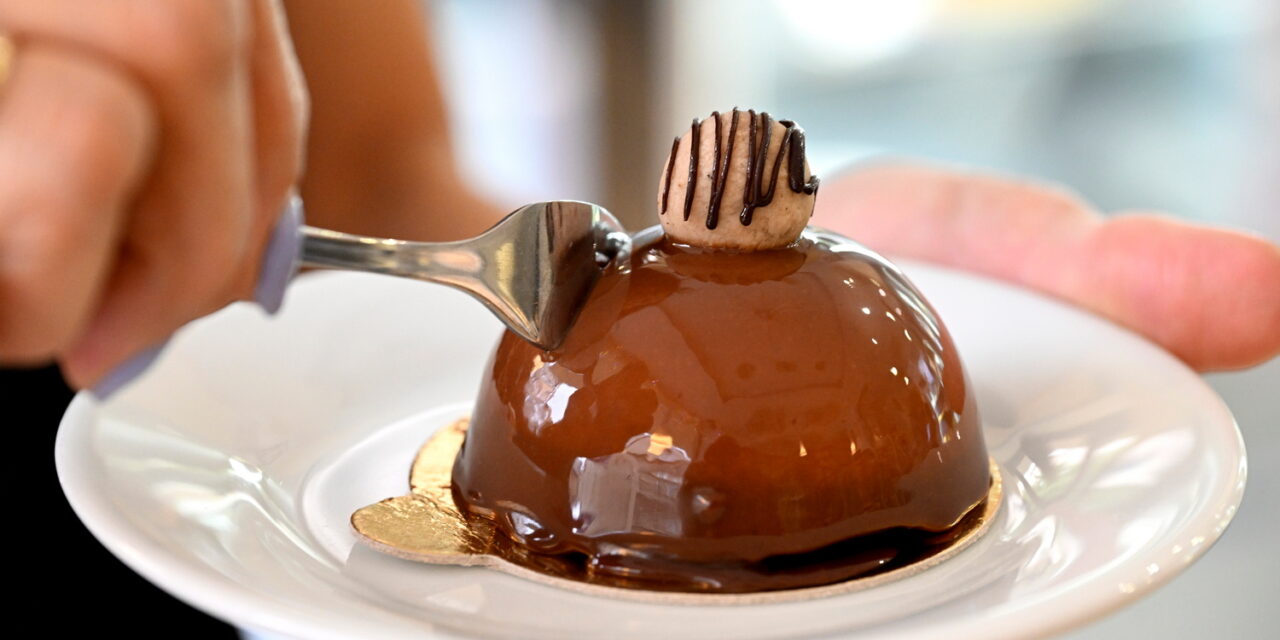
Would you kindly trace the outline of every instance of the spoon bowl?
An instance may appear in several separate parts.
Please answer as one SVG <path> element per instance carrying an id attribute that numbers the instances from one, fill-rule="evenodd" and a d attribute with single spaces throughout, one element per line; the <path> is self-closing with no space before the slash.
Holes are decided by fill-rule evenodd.
<path id="1" fill-rule="evenodd" d="M 306 226 L 302 231 L 301 265 L 375 272 L 444 284 L 464 291 L 482 303 L 520 337 L 543 349 L 554 349 L 562 342 L 602 270 L 613 260 L 625 259 L 632 242 L 615 217 L 601 206 L 579 201 L 552 201 L 526 205 L 514 211 L 483 234 L 470 239 L 438 243 L 416 242 L 354 235 Z"/>

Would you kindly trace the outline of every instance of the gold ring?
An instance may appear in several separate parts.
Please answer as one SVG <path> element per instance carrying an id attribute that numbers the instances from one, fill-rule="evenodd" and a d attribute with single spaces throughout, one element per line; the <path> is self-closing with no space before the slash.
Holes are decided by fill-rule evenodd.
<path id="1" fill-rule="evenodd" d="M 15 46 L 13 40 L 4 34 L 0 32 L 0 90 L 2 90 L 10 76 L 12 71 L 15 51 Z"/>

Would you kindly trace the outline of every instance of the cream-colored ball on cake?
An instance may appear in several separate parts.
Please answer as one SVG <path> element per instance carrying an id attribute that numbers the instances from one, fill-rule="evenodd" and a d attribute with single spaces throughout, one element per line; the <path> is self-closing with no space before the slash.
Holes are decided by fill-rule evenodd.
<path id="1" fill-rule="evenodd" d="M 791 122 L 772 119 L 767 113 L 735 109 L 725 113 L 715 112 L 705 120 L 695 120 L 689 131 L 675 141 L 659 184 L 658 203 L 661 223 L 667 236 L 673 241 L 694 246 L 745 251 L 779 248 L 794 243 L 812 215 L 818 180 L 810 175 L 805 155 L 803 130 Z"/>

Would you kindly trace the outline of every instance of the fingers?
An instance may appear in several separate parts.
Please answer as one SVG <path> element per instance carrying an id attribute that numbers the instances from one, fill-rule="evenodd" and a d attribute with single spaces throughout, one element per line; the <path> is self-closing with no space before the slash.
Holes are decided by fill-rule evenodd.
<path id="1" fill-rule="evenodd" d="M 1262 239 L 1238 233 L 1183 224 L 1149 216 L 1104 219 L 1072 195 L 1052 187 L 926 167 L 887 164 L 868 168 L 826 183 L 817 204 L 814 223 L 838 230 L 880 251 L 967 269 L 1037 289 L 1100 313 L 1151 338 L 1194 367 L 1203 370 L 1241 368 L 1266 360 L 1280 350 L 1280 249 Z"/>
<path id="2" fill-rule="evenodd" d="M 289 39 L 285 14 L 279 0 L 253 0 L 254 32 L 251 55 L 252 84 L 254 96 L 258 191 L 262 206 L 274 215 L 286 193 L 297 180 L 301 171 L 305 146 L 303 142 L 309 114 L 309 103 L 302 72 Z"/>
<path id="3" fill-rule="evenodd" d="M 301 70 L 290 42 L 284 12 L 278 0 L 252 0 L 254 34 L 251 50 L 251 69 L 254 111 L 255 205 L 249 233 L 249 245 L 256 248 L 264 245 L 285 203 L 287 194 L 300 178 L 305 147 L 304 142 L 309 110 L 309 103 Z M 262 251 L 251 251 L 241 265 L 232 287 L 232 296 L 244 299 L 252 293 L 261 269 Z"/>
<path id="4" fill-rule="evenodd" d="M 83 335 L 61 358 L 64 372 L 74 385 L 88 386 L 119 361 L 163 339 L 188 321 L 252 293 L 261 250 L 299 170 L 306 115 L 305 92 L 289 46 L 277 0 L 169 0 L 165 2 L 105 0 L 0 0 L 0 20 L 25 41 L 68 44 L 111 61 L 132 73 L 148 91 L 163 131 L 153 171 L 134 203 L 117 262 L 101 300 Z"/>
<path id="5" fill-rule="evenodd" d="M 25 42 L 55 42 L 98 55 L 132 72 L 147 89 L 159 117 L 161 132 L 154 169 L 134 205 L 115 269 L 99 306 L 80 339 L 61 357 L 64 372 L 74 385 L 89 385 L 115 364 L 151 344 L 159 342 L 184 323 L 226 304 L 230 281 L 247 252 L 253 200 L 252 120 L 248 66 L 249 15 L 243 2 L 190 0 L 121 3 L 111 0 L 45 0 L 39 3 L 0 0 L 5 26 Z"/>
<path id="6" fill-rule="evenodd" d="M 126 214 L 150 159 L 157 125 L 144 91 L 121 72 L 72 50 L 33 43 L 23 47 L 0 99 L 0 311 L 0 361 L 34 362 L 46 360 L 67 347 L 83 328 L 102 290 Z"/>
<path id="7" fill-rule="evenodd" d="M 875 165 L 824 183 L 814 216 L 815 223 L 835 227 L 873 248 L 901 256 L 919 258 L 987 274 L 1031 286 L 1042 285 L 1056 274 L 1038 272 L 1040 262 L 1061 263 L 1088 232 L 1103 223 L 1103 218 L 1074 196 L 1053 187 L 920 166 Z M 1070 283 L 1052 283 L 1055 289 Z M 1045 251 L 1053 255 L 1045 260 Z"/>
<path id="8" fill-rule="evenodd" d="M 1239 232 L 1201 227 L 1150 215 L 1124 215 L 1108 222 L 1090 235 L 1077 261 L 1087 265 L 1079 296 L 1088 295 L 1093 308 L 1143 332 L 1200 370 L 1219 370 L 1241 368 L 1261 363 L 1280 352 L 1280 247 Z"/>

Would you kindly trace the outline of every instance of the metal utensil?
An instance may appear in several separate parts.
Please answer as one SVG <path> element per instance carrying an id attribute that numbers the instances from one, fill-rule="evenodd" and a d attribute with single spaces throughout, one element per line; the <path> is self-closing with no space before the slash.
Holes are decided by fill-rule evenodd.
<path id="1" fill-rule="evenodd" d="M 623 260 L 630 250 L 631 240 L 613 215 L 598 205 L 574 201 L 554 201 L 521 206 L 483 234 L 467 240 L 439 243 L 415 242 L 360 236 L 306 226 L 302 229 L 301 265 L 347 269 L 408 277 L 443 284 L 465 291 L 489 308 L 516 334 L 544 349 L 558 348 L 603 269 L 613 260 Z"/>

